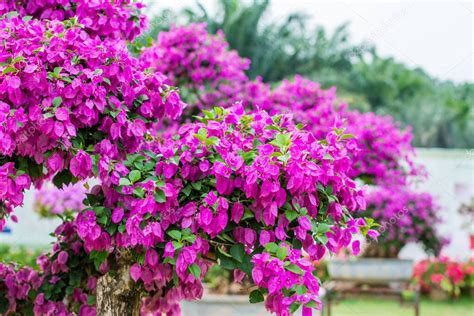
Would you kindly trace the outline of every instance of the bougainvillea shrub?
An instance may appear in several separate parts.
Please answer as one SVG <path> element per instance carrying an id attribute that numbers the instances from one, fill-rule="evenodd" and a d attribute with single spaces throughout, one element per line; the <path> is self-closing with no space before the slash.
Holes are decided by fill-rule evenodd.
<path id="1" fill-rule="evenodd" d="M 445 256 L 441 256 L 439 257 L 422 260 L 415 265 L 413 278 L 416 283 L 419 284 L 423 292 L 427 293 L 435 289 L 440 289 L 446 292 L 453 297 L 458 297 L 461 293 L 461 288 L 465 286 L 472 286 L 472 282 L 474 274 L 474 266 L 472 261 L 466 263 L 457 261 Z"/>
<path id="2" fill-rule="evenodd" d="M 62 0 L 29 0 L 25 1 L 11 0 L 3 0 L 0 4 L 0 15 L 8 13 L 15 12 L 28 19 L 33 18 L 44 20 L 57 20 L 62 21 L 75 17 L 78 22 L 84 26 L 84 30 L 91 36 L 98 36 L 103 39 L 107 38 L 133 40 L 146 26 L 146 17 L 140 13 L 140 9 L 144 7 L 141 2 L 128 0 Z"/>
<path id="3" fill-rule="evenodd" d="M 247 115 L 240 106 L 229 110 L 219 109 L 209 112 L 196 123 L 184 125 L 173 139 L 143 143 L 138 154 L 129 154 L 124 162 L 112 161 L 99 165 L 95 174 L 103 180 L 102 185 L 94 187 L 86 200 L 86 207 L 73 223 L 64 224 L 68 229 L 68 237 L 75 241 L 69 246 L 79 259 L 84 251 L 95 264 L 89 275 L 81 275 L 75 282 L 87 284 L 85 280 L 118 266 L 130 266 L 131 278 L 148 293 L 142 307 L 143 312 L 157 312 L 179 313 L 179 300 L 200 298 L 203 290 L 200 280 L 212 262 L 217 260 L 223 267 L 249 274 L 259 289 L 251 293 L 251 302 L 263 301 L 265 295 L 267 309 L 284 316 L 302 306 L 305 310 L 319 306 L 319 284 L 312 261 L 321 258 L 327 250 L 336 252 L 343 247 L 351 247 L 356 254 L 360 246 L 351 236 L 361 230 L 370 231 L 364 220 L 353 218 L 351 214 L 365 207 L 365 199 L 353 180 L 345 174 L 350 166 L 343 134 L 334 130 L 323 140 L 317 140 L 314 135 L 298 128 L 285 116 L 270 116 L 265 111 Z M 47 308 L 93 308 L 93 299 L 76 299 L 78 305 L 65 305 L 61 302 L 66 292 L 60 292 L 52 300 L 41 282 L 35 289 L 34 309 Z M 45 263 L 55 262 L 67 272 L 68 253 L 61 252 Z M 44 274 L 58 280 L 47 268 Z M 93 288 L 89 286 L 83 289 L 91 296 Z M 303 256 L 302 250 L 309 254 L 309 259 Z M 64 281 L 66 290 L 69 281 Z"/>
<path id="4" fill-rule="evenodd" d="M 229 98 L 237 93 L 248 80 L 245 72 L 249 67 L 250 61 L 239 56 L 237 52 L 229 49 L 229 44 L 224 40 L 224 35 L 221 31 L 216 35 L 210 35 L 206 30 L 206 24 L 201 23 L 180 27 L 173 26 L 169 32 L 161 32 L 153 46 L 144 50 L 140 57 L 143 66 L 165 74 L 170 79 L 172 84 L 178 86 L 182 89 L 182 96 L 189 104 L 200 107 L 209 108 L 218 105 L 231 106 Z"/>
<path id="5" fill-rule="evenodd" d="M 54 233 L 58 240 L 54 245 L 51 252 L 46 255 L 42 255 L 37 258 L 37 263 L 40 267 L 40 271 L 27 267 L 19 269 L 12 265 L 0 263 L 0 313 L 7 315 L 13 314 L 28 315 L 95 315 L 95 294 L 97 279 L 104 271 L 97 263 L 90 259 L 90 254 L 84 250 L 83 243 L 78 237 L 74 222 L 66 221 L 58 227 Z"/>
<path id="6" fill-rule="evenodd" d="M 164 117 L 177 118 L 183 105 L 174 89 L 165 84 L 165 77 L 158 73 L 146 73 L 128 53 L 123 42 L 115 41 L 103 41 L 96 37 L 90 37 L 74 20 L 45 22 L 23 19 L 13 15 L 0 21 L 0 36 L 4 44 L 0 49 L 0 124 L 0 152 L 2 159 L 0 181 L 3 185 L 0 194 L 1 204 L 0 227 L 4 222 L 4 215 L 10 213 L 13 207 L 20 205 L 22 200 L 22 190 L 29 187 L 30 181 L 40 184 L 43 179 L 54 177 L 55 184 L 92 176 L 92 165 L 110 159 L 119 159 L 124 153 L 136 151 L 146 132 L 147 125 Z M 101 150 L 100 161 L 98 154 Z"/>
<path id="7" fill-rule="evenodd" d="M 86 183 L 82 181 L 74 184 L 71 183 L 63 185 L 59 188 L 51 184 L 44 184 L 39 190 L 35 191 L 35 195 L 34 210 L 43 217 L 53 217 L 57 215 L 72 215 L 72 213 L 80 211 L 84 208 L 83 201 L 86 197 L 86 193 L 88 192 Z"/>
<path id="8" fill-rule="evenodd" d="M 182 126 L 177 136 L 160 143 L 150 143 L 145 154 L 131 155 L 124 163 L 98 170 L 115 191 L 103 186 L 104 198 L 79 215 L 77 220 L 78 234 L 84 240 L 86 249 L 103 251 L 112 245 L 118 249 L 126 249 L 132 252 L 132 278 L 141 283 L 152 294 L 145 302 L 143 309 L 177 313 L 179 300 L 199 298 L 202 294 L 201 278 L 207 270 L 210 260 L 216 260 L 227 269 L 237 269 L 252 276 L 254 283 L 261 288 L 251 294 L 251 301 L 261 301 L 266 293 L 266 305 L 269 310 L 284 315 L 300 306 L 314 307 L 319 304 L 318 294 L 319 284 L 313 273 L 314 267 L 302 254 L 303 248 L 314 259 L 318 259 L 328 250 L 336 252 L 342 247 L 352 246 L 355 252 L 360 245 L 352 243 L 351 236 L 367 225 L 363 220 L 352 219 L 351 213 L 365 207 L 365 199 L 353 180 L 345 175 L 349 164 L 342 135 L 331 133 L 321 143 L 310 133 L 299 130 L 284 116 L 269 116 L 265 111 L 247 115 L 240 106 L 229 110 L 219 108 L 206 114 L 199 122 Z M 96 208 L 104 209 L 98 218 Z M 144 261 L 134 261 L 144 255 Z"/>
<path id="9" fill-rule="evenodd" d="M 413 163 L 414 149 L 411 145 L 412 135 L 410 129 L 401 129 L 398 123 L 393 122 L 392 118 L 369 113 L 362 113 L 348 109 L 348 105 L 337 99 L 335 87 L 325 90 L 317 83 L 296 75 L 293 80 L 285 80 L 278 86 L 273 89 L 269 102 L 264 104 L 271 113 L 292 113 L 296 122 L 303 124 L 305 128 L 320 136 L 325 134 L 335 125 L 345 128 L 346 133 L 353 135 L 355 145 L 350 151 L 351 158 L 353 165 L 351 176 L 355 178 L 360 178 L 368 183 L 381 184 L 406 184 L 410 177 L 420 175 L 422 171 Z"/>
<path id="10" fill-rule="evenodd" d="M 377 243 L 370 243 L 365 256 L 386 257 L 396 257 L 403 246 L 410 242 L 419 242 L 427 253 L 437 255 L 440 251 L 442 247 L 447 241 L 437 232 L 436 227 L 441 221 L 439 207 L 435 202 L 430 194 L 426 193 L 418 193 L 403 187 L 392 186 L 374 188 L 367 196 L 367 201 L 368 205 L 367 210 L 364 214 L 373 218 L 380 226 L 378 229 L 380 235 Z"/>
<path id="11" fill-rule="evenodd" d="M 349 110 L 347 104 L 337 99 L 335 87 L 325 90 L 320 84 L 296 75 L 292 80 L 284 80 L 273 89 L 259 78 L 250 82 L 244 73 L 248 66 L 248 61 L 239 57 L 235 51 L 230 51 L 221 33 L 217 35 L 211 35 L 205 31 L 206 24 L 193 24 L 188 26 L 174 27 L 169 32 L 161 32 L 153 46 L 145 50 L 140 58 L 144 66 L 164 73 L 172 79 L 172 83 L 186 88 L 182 95 L 191 105 L 183 119 L 192 119 L 198 108 L 210 109 L 216 105 L 226 107 L 240 101 L 245 107 L 256 110 L 263 109 L 271 114 L 291 113 L 297 123 L 303 124 L 305 128 L 315 133 L 316 137 L 323 137 L 335 126 L 346 129 L 346 133 L 354 135 L 354 147 L 349 151 L 353 161 L 352 176 L 360 178 L 369 183 L 384 184 L 407 184 L 410 178 L 421 174 L 422 170 L 413 163 L 414 151 L 411 145 L 412 134 L 409 128 L 403 129 L 389 117 L 378 116 L 372 113 L 361 113 Z"/>

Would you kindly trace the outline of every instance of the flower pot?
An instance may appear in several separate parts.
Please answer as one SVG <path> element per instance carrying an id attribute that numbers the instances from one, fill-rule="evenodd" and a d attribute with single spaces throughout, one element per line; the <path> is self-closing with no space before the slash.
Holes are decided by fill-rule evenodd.
<path id="1" fill-rule="evenodd" d="M 435 287 L 431 289 L 430 294 L 430 299 L 434 301 L 445 301 L 449 300 L 450 297 L 448 293 L 440 288 Z"/>
<path id="2" fill-rule="evenodd" d="M 233 316 L 270 316 L 272 314 L 266 310 L 263 303 L 253 304 L 249 303 L 249 299 L 248 295 L 226 295 L 210 294 L 205 292 L 201 300 L 191 301 L 186 301 L 181 303 L 182 314 L 185 316 Z M 319 311 L 313 311 L 313 316 L 317 316 L 321 315 Z M 297 315 L 301 315 L 301 308 L 294 314 Z"/>
<path id="3" fill-rule="evenodd" d="M 365 283 L 383 283 L 389 281 L 406 281 L 410 280 L 413 272 L 413 260 L 370 258 L 360 258 L 362 259 L 348 260 L 332 260 L 328 262 L 328 267 L 330 278 L 336 280 L 355 281 L 353 282 L 362 281 Z"/>

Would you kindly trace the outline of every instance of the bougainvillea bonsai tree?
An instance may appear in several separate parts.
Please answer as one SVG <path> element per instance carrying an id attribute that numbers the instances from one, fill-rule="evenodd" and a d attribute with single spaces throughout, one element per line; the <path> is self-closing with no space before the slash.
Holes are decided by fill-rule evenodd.
<path id="1" fill-rule="evenodd" d="M 140 58 L 144 66 L 163 71 L 176 82 L 192 82 L 193 76 L 201 79 L 199 87 L 188 91 L 186 97 L 193 105 L 205 110 L 219 104 L 225 107 L 240 101 L 246 108 L 253 110 L 264 109 L 272 115 L 284 113 L 291 114 L 294 120 L 301 128 L 311 132 L 318 138 L 324 138 L 334 127 L 344 129 L 348 140 L 347 150 L 351 163 L 348 173 L 350 177 L 371 185 L 379 187 L 372 195 L 374 204 L 364 215 L 373 215 L 384 222 L 409 207 L 411 212 L 404 212 L 405 219 L 393 225 L 386 225 L 384 232 L 388 240 L 397 240 L 401 231 L 410 233 L 399 239 L 396 254 L 408 241 L 420 241 L 424 244 L 430 243 L 429 238 L 433 237 L 432 245 L 425 247 L 430 252 L 438 252 L 442 243 L 440 237 L 435 234 L 436 226 L 439 222 L 438 207 L 435 207 L 430 196 L 424 193 L 412 193 L 412 182 L 424 176 L 424 169 L 414 162 L 415 152 L 411 144 L 412 134 L 409 128 L 404 129 L 390 117 L 350 110 L 347 104 L 337 98 L 335 88 L 323 89 L 319 83 L 297 76 L 291 80 L 285 80 L 273 87 L 260 80 L 248 81 L 244 73 L 245 60 L 238 58 L 233 51 L 229 51 L 221 36 L 208 35 L 204 29 L 204 24 L 173 28 L 168 32 L 162 32 L 154 45 L 145 50 Z M 385 194 L 378 195 L 391 190 L 397 195 L 398 202 L 382 203 L 380 199 L 392 197 Z M 202 51 L 206 52 L 201 59 L 192 58 L 185 52 L 191 52 L 195 55 Z M 231 82 L 226 75 L 228 73 L 237 74 Z M 159 56 L 174 56 L 164 60 Z M 188 120 L 194 119 L 186 114 Z M 198 61 L 199 67 L 192 61 Z M 377 245 L 372 242 L 372 248 Z"/>
<path id="2" fill-rule="evenodd" d="M 195 122 L 184 125 L 170 138 L 153 138 L 152 128 L 163 119 L 178 119 L 185 105 L 164 74 L 149 71 L 127 52 L 124 40 L 133 37 L 132 25 L 140 28 L 143 20 L 135 15 L 139 6 L 127 1 L 91 1 L 29 2 L 24 5 L 8 0 L 0 9 L 8 12 L 0 20 L 0 35 L 3 44 L 0 50 L 0 163 L 0 227 L 8 217 L 14 220 L 14 207 L 22 205 L 23 193 L 32 183 L 39 187 L 49 179 L 57 186 L 93 178 L 99 183 L 90 189 L 77 216 L 67 215 L 53 234 L 58 238 L 50 253 L 39 258 L 40 271 L 0 264 L 0 312 L 6 314 L 67 315 L 97 315 L 180 314 L 179 300 L 200 298 L 203 291 L 201 280 L 209 266 L 216 263 L 233 271 L 237 277 L 250 276 L 258 288 L 250 294 L 251 303 L 265 300 L 267 309 L 279 315 L 288 315 L 301 307 L 305 316 L 319 306 L 319 284 L 312 261 L 321 258 L 326 251 L 335 252 L 347 246 L 358 254 L 360 245 L 352 236 L 360 232 L 376 235 L 366 221 L 355 216 L 366 206 L 364 194 L 349 175 L 352 166 L 348 153 L 354 145 L 340 127 L 334 126 L 321 138 L 295 124 L 290 116 L 257 111 L 247 112 L 239 105 L 206 111 Z"/>

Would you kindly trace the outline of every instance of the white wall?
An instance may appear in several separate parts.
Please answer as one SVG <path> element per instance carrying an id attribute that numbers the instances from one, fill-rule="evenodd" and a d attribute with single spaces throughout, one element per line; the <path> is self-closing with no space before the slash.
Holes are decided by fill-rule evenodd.
<path id="1" fill-rule="evenodd" d="M 468 219 L 458 214 L 458 209 L 461 204 L 467 202 L 474 194 L 474 149 L 461 149 L 457 150 L 435 149 L 417 149 L 417 162 L 424 164 L 429 175 L 428 179 L 419 185 L 419 189 L 430 193 L 437 197 L 437 202 L 442 206 L 442 217 L 444 222 L 440 227 L 440 232 L 451 239 L 451 243 L 444 249 L 443 253 L 451 257 L 458 259 L 465 259 L 470 256 L 469 241 L 469 230 L 473 231 L 474 223 L 468 221 Z M 418 245 L 409 245 L 402 251 L 401 256 L 408 258 L 418 259 L 425 256 Z"/>

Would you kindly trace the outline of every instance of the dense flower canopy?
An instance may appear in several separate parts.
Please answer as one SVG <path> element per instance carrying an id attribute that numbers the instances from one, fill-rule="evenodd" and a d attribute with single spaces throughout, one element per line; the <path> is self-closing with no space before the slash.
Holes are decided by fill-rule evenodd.
<path id="1" fill-rule="evenodd" d="M 182 126 L 174 140 L 148 144 L 149 153 L 144 155 L 131 155 L 124 163 L 98 170 L 115 191 L 103 186 L 104 200 L 79 215 L 77 220 L 78 232 L 88 250 L 103 251 L 113 245 L 118 248 L 133 249 L 149 249 L 144 256 L 154 258 L 132 266 L 132 277 L 143 282 L 148 291 L 158 293 L 149 299 L 144 307 L 165 312 L 179 308 L 169 302 L 201 297 L 202 289 L 199 276 L 207 270 L 206 257 L 217 258 L 229 268 L 238 269 L 252 275 L 256 284 L 268 291 L 267 308 L 284 316 L 294 301 L 298 306 L 318 303 L 318 282 L 311 273 L 313 268 L 302 256 L 300 246 L 314 259 L 322 256 L 327 248 L 334 252 L 351 245 L 351 235 L 358 232 L 364 221 L 347 220 L 352 212 L 365 208 L 365 199 L 353 180 L 346 176 L 349 163 L 342 135 L 330 133 L 322 144 L 310 133 L 299 130 L 284 116 L 271 117 L 265 111 L 247 115 L 240 106 L 226 110 L 219 108 L 206 114 L 199 122 Z M 300 297 L 295 291 L 297 285 L 307 287 L 308 295 Z M 285 255 L 274 254 L 278 246 L 286 248 Z M 275 284 L 286 272 L 288 283 Z M 267 265 L 271 262 L 281 267 L 275 270 Z M 96 215 L 100 214 L 112 220 L 103 220 Z M 180 281 L 178 286 L 172 281 L 177 277 Z M 109 232 L 117 230 L 112 240 Z M 264 249 L 266 254 L 254 257 Z M 257 266 L 252 270 L 250 265 L 251 261 Z M 282 287 L 290 291 L 283 294 Z M 164 292 L 170 286 L 175 289 Z"/>
<path id="2" fill-rule="evenodd" d="M 333 131 L 322 141 L 317 140 L 312 134 L 297 128 L 287 116 L 270 116 L 265 111 L 247 115 L 240 105 L 228 110 L 219 108 L 209 112 L 196 123 L 184 125 L 173 139 L 143 143 L 140 153 L 128 155 L 122 163 L 112 160 L 105 164 L 99 164 L 96 175 L 102 179 L 102 185 L 94 187 L 86 200 L 86 206 L 74 222 L 64 226 L 75 241 L 72 250 L 78 258 L 94 257 L 95 267 L 90 275 L 81 275 L 81 285 L 88 278 L 95 277 L 117 265 L 130 265 L 131 277 L 145 288 L 149 295 L 142 307 L 143 311 L 155 311 L 179 313 L 179 301 L 183 299 L 196 299 L 202 295 L 201 277 L 206 272 L 211 260 L 217 260 L 226 268 L 239 270 L 251 276 L 259 288 L 251 297 L 255 301 L 261 300 L 267 293 L 266 307 L 280 315 L 286 315 L 300 306 L 311 308 L 319 306 L 319 285 L 311 260 L 319 259 L 327 251 L 336 252 L 343 247 L 352 246 L 354 253 L 359 251 L 359 241 L 352 241 L 352 235 L 371 228 L 361 219 L 353 219 L 351 214 L 365 207 L 365 199 L 353 180 L 346 175 L 350 166 L 343 134 Z M 49 290 L 42 285 L 35 302 L 35 308 L 57 306 L 67 310 L 59 300 L 67 294 L 57 295 L 57 299 L 45 299 L 40 293 Z M 70 268 L 65 254 L 53 253 L 51 258 L 62 262 L 65 273 Z M 55 274 L 46 269 L 42 279 Z M 303 257 L 302 248 L 310 257 Z"/>
<path id="3" fill-rule="evenodd" d="M 67 176 L 85 178 L 92 175 L 92 160 L 96 159 L 94 146 L 102 148 L 107 147 L 112 158 L 118 159 L 120 152 L 132 152 L 137 149 L 147 130 L 147 125 L 166 116 L 177 119 L 183 106 L 176 92 L 165 84 L 165 77 L 158 73 L 146 73 L 128 53 L 124 44 L 118 41 L 103 41 L 96 37 L 92 38 L 71 20 L 42 22 L 37 20 L 26 21 L 15 16 L 0 20 L 0 36 L 5 44 L 0 49 L 0 69 L 2 73 L 0 80 L 0 153 L 5 163 L 1 169 L 10 171 L 1 173 L 0 180 L 4 184 L 0 197 L 7 213 L 21 202 L 21 189 L 28 187 L 30 179 L 39 182 L 58 173 L 69 166 L 70 172 L 60 174 L 58 181 Z M 15 164 L 16 171 L 12 170 L 10 162 Z"/>
<path id="4" fill-rule="evenodd" d="M 87 33 L 92 36 L 98 36 L 103 39 L 107 38 L 133 40 L 146 26 L 146 19 L 144 15 L 140 14 L 140 10 L 143 6 L 142 2 L 138 2 L 131 0 L 77 0 L 30 0 L 26 1 L 10 0 L 5 0 L 0 3 L 0 15 L 14 11 L 18 12 L 22 17 L 26 16 L 44 20 L 57 20 L 61 21 L 76 17 L 79 23 L 83 25 Z"/>
<path id="5" fill-rule="evenodd" d="M 168 76 L 172 84 L 178 86 L 183 89 L 183 96 L 187 102 L 206 108 L 210 105 L 223 105 L 228 106 L 232 104 L 228 97 L 234 95 L 240 88 L 242 84 L 248 81 L 245 71 L 249 68 L 250 61 L 240 57 L 236 51 L 230 50 L 222 32 L 211 36 L 206 30 L 206 24 L 200 23 L 182 27 L 173 26 L 169 32 L 160 32 L 156 41 L 153 46 L 144 50 L 140 57 L 143 67 L 151 68 Z M 226 104 L 219 104 L 219 100 Z"/>
<path id="6" fill-rule="evenodd" d="M 217 35 L 211 35 L 205 31 L 206 24 L 193 24 L 182 27 L 173 27 L 169 32 L 161 32 L 152 47 L 145 50 L 140 58 L 144 66 L 164 73 L 172 79 L 172 83 L 188 87 L 183 96 L 191 105 L 191 110 L 186 114 L 189 120 L 196 112 L 193 106 L 210 110 L 214 105 L 226 107 L 240 101 L 246 108 L 263 109 L 271 114 L 291 113 L 296 123 L 301 123 L 317 137 L 322 139 L 334 127 L 345 128 L 347 133 L 354 135 L 354 143 L 350 151 L 354 163 L 352 174 L 354 178 L 361 178 L 370 183 L 381 184 L 385 183 L 406 184 L 411 177 L 418 175 L 422 172 L 413 162 L 414 151 L 410 144 L 412 137 L 410 129 L 403 129 L 389 117 L 378 116 L 372 113 L 361 113 L 349 110 L 347 105 L 339 100 L 336 95 L 336 88 L 324 89 L 317 83 L 297 75 L 291 80 L 284 80 L 273 89 L 259 78 L 250 82 L 244 73 L 248 66 L 248 61 L 239 57 L 236 52 L 230 50 L 221 33 Z"/>

